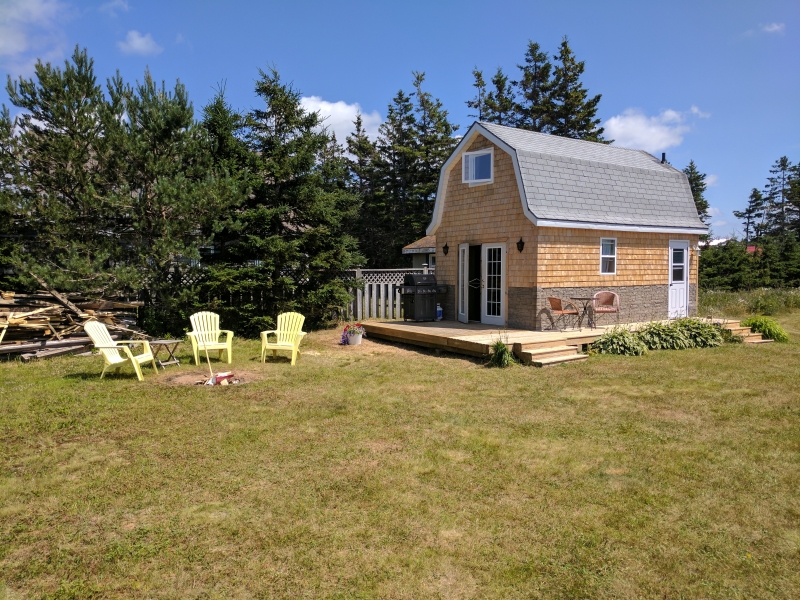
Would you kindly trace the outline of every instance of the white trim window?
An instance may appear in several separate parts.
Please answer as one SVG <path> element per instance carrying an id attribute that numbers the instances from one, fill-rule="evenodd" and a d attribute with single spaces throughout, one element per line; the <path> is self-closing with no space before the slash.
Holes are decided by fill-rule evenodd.
<path id="1" fill-rule="evenodd" d="M 600 274 L 616 274 L 617 244 L 617 238 L 601 238 L 600 243 Z"/>
<path id="2" fill-rule="evenodd" d="M 476 151 L 463 153 L 462 158 L 462 183 L 467 183 L 471 185 L 480 185 L 493 183 L 493 148 L 489 148 Z"/>

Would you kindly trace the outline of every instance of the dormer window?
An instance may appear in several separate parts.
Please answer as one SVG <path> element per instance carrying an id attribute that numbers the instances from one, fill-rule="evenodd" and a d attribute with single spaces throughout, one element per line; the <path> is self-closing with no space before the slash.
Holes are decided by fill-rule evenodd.
<path id="1" fill-rule="evenodd" d="M 470 152 L 465 152 L 462 156 L 462 183 L 467 183 L 471 185 L 487 184 L 493 182 L 493 148 Z"/>

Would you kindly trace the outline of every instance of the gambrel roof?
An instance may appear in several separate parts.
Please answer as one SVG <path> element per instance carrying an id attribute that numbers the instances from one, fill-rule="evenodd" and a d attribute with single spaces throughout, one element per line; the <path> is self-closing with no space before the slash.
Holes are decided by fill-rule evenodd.
<path id="1" fill-rule="evenodd" d="M 426 233 L 435 234 L 446 200 L 447 177 L 462 153 L 477 135 L 482 135 L 509 154 L 513 161 L 524 213 L 537 226 L 701 234 L 707 233 L 707 226 L 699 219 L 686 175 L 644 151 L 538 133 L 489 123 L 475 122 L 442 168 L 433 219 Z"/>

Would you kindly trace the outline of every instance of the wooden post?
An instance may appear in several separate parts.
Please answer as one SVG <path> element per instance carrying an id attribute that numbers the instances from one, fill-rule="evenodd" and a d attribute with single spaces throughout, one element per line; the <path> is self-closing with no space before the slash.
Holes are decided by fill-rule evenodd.
<path id="1" fill-rule="evenodd" d="M 375 318 L 377 314 L 376 298 L 376 294 L 377 290 L 375 286 L 377 284 L 369 284 L 370 288 L 371 288 L 370 293 L 371 299 L 370 306 L 370 313 L 369 318 Z"/>

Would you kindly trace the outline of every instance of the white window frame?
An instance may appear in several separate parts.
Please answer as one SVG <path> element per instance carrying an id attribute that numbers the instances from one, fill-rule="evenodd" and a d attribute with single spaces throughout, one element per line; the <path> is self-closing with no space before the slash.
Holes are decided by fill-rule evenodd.
<path id="1" fill-rule="evenodd" d="M 492 147 L 469 152 L 464 152 L 462 155 L 462 183 L 468 184 L 471 186 L 492 184 L 494 180 L 494 148 Z M 481 180 L 470 180 L 466 178 L 467 165 L 468 161 L 471 163 L 471 157 L 479 155 L 485 155 L 490 154 L 490 178 Z"/>
<path id="2" fill-rule="evenodd" d="M 604 237 L 600 239 L 600 260 L 599 269 L 601 275 L 616 275 L 617 270 L 618 258 L 618 247 L 617 238 Z M 614 268 L 613 272 L 603 272 L 603 258 L 614 258 Z M 614 255 L 607 254 L 603 255 L 603 242 L 613 241 L 614 245 Z"/>
<path id="3" fill-rule="evenodd" d="M 434 268 L 435 270 L 436 264 L 436 257 L 435 253 L 431 253 L 429 254 L 428 255 L 428 264 L 429 268 Z"/>

